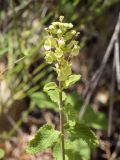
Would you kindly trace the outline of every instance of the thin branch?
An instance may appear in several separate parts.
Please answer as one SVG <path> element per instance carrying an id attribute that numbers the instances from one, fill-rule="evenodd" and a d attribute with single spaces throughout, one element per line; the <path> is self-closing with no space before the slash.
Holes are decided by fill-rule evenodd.
<path id="1" fill-rule="evenodd" d="M 17 127 L 16 123 L 13 118 L 9 115 L 7 115 L 7 118 L 13 128 L 21 135 L 22 135 L 22 130 L 21 129 Z"/>
<path id="2" fill-rule="evenodd" d="M 110 160 L 116 160 L 117 154 L 119 153 L 120 149 L 120 135 L 119 133 L 118 139 L 115 150 L 114 151 L 111 156 Z"/>
<path id="3" fill-rule="evenodd" d="M 115 54 L 114 52 L 115 56 L 115 62 L 116 76 L 117 82 L 118 90 L 120 90 L 120 58 L 119 47 L 119 43 L 118 36 L 116 37 L 115 46 Z"/>
<path id="4" fill-rule="evenodd" d="M 4 73 L 5 75 L 5 72 L 9 70 L 10 66 L 8 67 L 6 67 L 5 70 L 3 70 L 0 74 L 0 80 L 1 78 L 3 75 Z M 28 56 L 23 56 L 23 57 L 15 61 L 12 65 L 14 64 L 18 64 L 20 62 L 26 57 Z M 11 67 L 12 67 L 12 66 L 11 65 Z"/>
<path id="5" fill-rule="evenodd" d="M 109 108 L 108 122 L 108 137 L 112 136 L 111 135 L 112 127 L 112 123 L 113 109 L 114 100 L 113 99 L 114 94 L 115 82 L 115 75 L 114 77 L 115 71 L 115 66 L 116 60 L 115 62 L 116 58 L 115 60 L 115 53 L 114 55 L 113 64 L 112 68 L 112 72 L 111 77 L 112 75 L 112 81 L 110 87 L 110 95 Z"/>
<path id="6" fill-rule="evenodd" d="M 103 73 L 105 68 L 110 56 L 112 49 L 114 45 L 114 43 L 116 39 L 116 38 L 119 34 L 120 30 L 120 12 L 118 18 L 118 19 L 116 24 L 114 32 L 108 46 L 104 56 L 103 59 L 103 60 L 100 67 L 95 73 L 92 78 L 89 86 L 87 90 L 86 91 L 85 95 L 86 95 L 84 104 L 83 105 L 80 111 L 79 116 L 81 119 L 82 117 L 83 116 L 85 111 L 86 111 L 87 106 L 89 103 L 91 97 L 101 77 Z"/>

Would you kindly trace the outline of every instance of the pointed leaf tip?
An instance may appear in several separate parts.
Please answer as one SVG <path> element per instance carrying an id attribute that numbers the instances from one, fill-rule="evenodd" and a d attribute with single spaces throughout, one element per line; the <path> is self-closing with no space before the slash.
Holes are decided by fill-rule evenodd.
<path id="1" fill-rule="evenodd" d="M 72 85 L 78 81 L 80 80 L 81 76 L 82 75 L 70 75 L 66 81 L 65 82 L 64 87 L 66 88 Z"/>
<path id="2" fill-rule="evenodd" d="M 46 93 L 47 92 L 50 90 L 54 90 L 58 88 L 55 82 L 50 82 L 46 84 L 43 89 Z"/>

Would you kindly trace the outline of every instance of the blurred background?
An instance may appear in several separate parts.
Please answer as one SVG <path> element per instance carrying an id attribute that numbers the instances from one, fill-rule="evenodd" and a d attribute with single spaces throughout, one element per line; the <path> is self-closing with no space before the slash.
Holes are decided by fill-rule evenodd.
<path id="1" fill-rule="evenodd" d="M 83 75 L 81 79 L 75 86 L 66 91 L 75 106 L 75 110 L 78 114 L 82 122 L 84 123 L 93 129 L 100 140 L 100 144 L 98 148 L 93 151 L 85 144 L 80 146 L 76 146 L 80 151 L 85 160 L 120 160 L 120 54 L 119 50 L 120 38 L 120 0 L 37 0 L 0 0 L 0 148 L 4 150 L 5 154 L 3 160 L 53 160 L 52 155 L 50 150 L 34 156 L 29 155 L 25 152 L 26 144 L 39 127 L 48 122 L 54 124 L 57 129 L 59 129 L 59 118 L 58 109 L 54 103 L 50 101 L 49 97 L 42 91 L 45 83 L 56 79 L 56 75 L 51 66 L 48 65 L 44 60 L 44 53 L 43 44 L 46 34 L 43 29 L 51 24 L 52 21 L 57 21 L 60 15 L 65 15 L 65 21 L 73 23 L 76 30 L 80 32 L 80 34 L 77 38 L 81 49 L 79 55 L 73 59 L 72 68 L 74 73 Z"/>

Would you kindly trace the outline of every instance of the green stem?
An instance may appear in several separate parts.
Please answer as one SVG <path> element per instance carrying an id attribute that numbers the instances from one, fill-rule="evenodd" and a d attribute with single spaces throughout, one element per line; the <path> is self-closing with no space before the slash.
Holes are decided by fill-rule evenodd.
<path id="1" fill-rule="evenodd" d="M 59 82 L 60 95 L 59 93 L 60 97 L 59 108 L 60 112 L 59 110 L 60 118 L 60 125 L 61 139 L 61 148 L 62 160 L 65 160 L 65 155 L 64 142 L 64 125 L 63 127 L 64 123 L 64 119 L 63 110 L 64 105 L 63 107 L 62 93 L 62 85 L 60 81 Z"/>

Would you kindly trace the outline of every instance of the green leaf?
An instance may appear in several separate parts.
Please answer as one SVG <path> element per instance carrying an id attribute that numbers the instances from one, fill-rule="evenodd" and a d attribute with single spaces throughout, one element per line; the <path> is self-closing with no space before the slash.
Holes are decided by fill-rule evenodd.
<path id="1" fill-rule="evenodd" d="M 58 88 L 55 82 L 50 82 L 46 84 L 45 85 L 43 89 L 46 93 L 47 92 L 50 90 L 54 90 Z"/>
<path id="2" fill-rule="evenodd" d="M 66 154 L 68 158 L 68 160 L 79 160 L 77 159 L 82 160 L 83 160 L 81 156 L 78 152 L 76 152 L 72 149 L 68 149 L 64 151 L 66 151 Z"/>
<path id="3" fill-rule="evenodd" d="M 64 109 L 65 107 L 65 112 L 67 119 L 67 121 L 70 121 L 75 122 L 77 119 L 77 113 L 72 105 L 68 104 L 69 105 L 65 105 Z"/>
<path id="4" fill-rule="evenodd" d="M 59 111 L 57 105 L 56 107 L 56 103 L 52 102 L 48 95 L 42 92 L 36 92 L 34 93 L 30 96 L 33 103 L 39 107 L 40 108 L 45 108 L 52 109 L 57 112 Z"/>
<path id="5" fill-rule="evenodd" d="M 64 34 L 64 37 L 66 41 L 70 40 L 70 44 L 73 40 L 72 41 L 73 36 L 77 33 L 76 32 L 75 30 L 71 30 L 69 31 Z"/>
<path id="6" fill-rule="evenodd" d="M 65 79 L 64 88 L 67 88 L 75 83 L 79 80 L 80 80 L 81 76 L 82 75 L 70 75 L 66 81 Z"/>
<path id="7" fill-rule="evenodd" d="M 81 139 L 78 139 L 73 141 L 67 140 L 65 144 L 66 154 L 68 155 L 69 159 L 69 160 L 73 159 L 71 160 L 90 160 L 90 148 L 86 142 Z M 70 152 L 71 150 L 71 154 Z"/>
<path id="8" fill-rule="evenodd" d="M 58 144 L 57 142 L 53 148 L 53 156 L 55 159 L 56 160 L 62 160 L 61 150 L 61 146 L 59 142 L 60 142 L 59 140 Z M 69 160 L 66 154 L 65 156 L 65 160 Z"/>
<path id="9" fill-rule="evenodd" d="M 60 94 L 59 96 L 60 92 L 60 91 L 55 82 L 51 82 L 49 83 L 44 86 L 44 90 L 48 95 L 53 102 L 59 103 L 59 99 L 61 98 L 59 98 Z M 63 91 L 62 93 L 62 99 L 63 101 L 66 99 L 66 95 Z"/>
<path id="10" fill-rule="evenodd" d="M 71 137 L 73 140 L 76 139 L 81 139 L 85 141 L 91 148 L 96 148 L 99 144 L 99 142 L 95 134 L 90 128 L 85 125 L 81 123 L 77 122 L 75 126 L 70 129 Z"/>
<path id="11" fill-rule="evenodd" d="M 4 150 L 0 148 L 0 159 L 2 159 L 5 155 L 5 154 Z"/>
<path id="12" fill-rule="evenodd" d="M 80 140 L 75 141 L 65 140 L 65 160 L 83 160 L 83 159 L 81 155 L 81 151 L 83 147 L 83 145 L 81 145 Z M 61 146 L 59 142 L 57 143 L 56 143 L 53 149 L 53 156 L 55 159 L 56 160 L 60 160 L 62 159 L 61 150 Z M 87 149 L 89 149 L 88 146 L 86 146 L 83 148 L 86 149 L 85 147 L 87 147 Z M 87 160 L 89 159 L 84 159 Z M 86 151 L 88 150 L 84 150 Z M 87 153 L 89 152 L 85 152 Z M 89 154 L 88 155 L 89 157 Z"/>
<path id="13" fill-rule="evenodd" d="M 107 127 L 107 118 L 104 113 L 103 113 L 99 111 L 95 112 L 92 107 L 93 106 L 88 105 L 90 106 L 87 106 L 86 112 L 84 114 L 81 121 L 89 126 L 94 128 L 96 129 L 100 129 L 105 130 Z M 65 106 L 67 106 L 69 104 L 73 106 L 73 110 L 78 113 L 80 109 L 80 108 L 83 104 L 84 102 L 80 95 L 79 96 L 76 92 L 72 92 L 72 94 L 67 96 L 67 99 L 65 101 Z"/>
<path id="14" fill-rule="evenodd" d="M 104 130 L 107 129 L 107 125 L 108 125 L 107 119 L 104 113 L 103 113 L 99 111 L 100 112 L 95 112 L 91 106 L 88 106 L 86 110 L 86 111 L 83 116 L 82 121 L 88 125 L 96 129 L 100 129 Z"/>
<path id="15" fill-rule="evenodd" d="M 47 125 L 45 125 L 39 129 L 34 137 L 29 143 L 26 150 L 27 152 L 27 153 L 31 154 L 35 154 L 43 151 L 46 149 L 50 148 L 58 141 L 60 134 L 60 132 L 55 130 L 54 129 L 51 125 L 45 124 Z"/>
<path id="16" fill-rule="evenodd" d="M 66 149 L 66 141 L 65 143 L 65 160 L 79 160 L 77 159 L 82 160 L 80 155 L 79 152 L 74 151 L 73 147 L 72 149 Z M 60 143 L 59 143 L 55 144 L 55 145 L 53 149 L 53 156 L 55 159 L 56 160 L 62 160 L 61 150 L 61 146 Z"/>
<path id="17" fill-rule="evenodd" d="M 71 94 L 67 96 L 67 98 L 65 102 L 65 106 L 69 104 L 70 104 L 70 105 L 75 107 L 75 105 L 78 101 L 76 101 L 75 98 L 76 96 L 77 100 L 78 100 L 78 94 L 75 93 L 77 92 L 72 92 Z M 74 107 L 74 109 L 75 109 L 75 108 Z"/>
<path id="18" fill-rule="evenodd" d="M 63 59 L 62 59 L 60 68 L 58 69 L 57 70 L 58 75 L 57 79 L 60 81 L 65 81 L 68 77 L 69 76 L 71 75 L 71 64 L 67 61 Z"/>
<path id="19" fill-rule="evenodd" d="M 54 147 L 53 148 L 53 156 L 55 159 L 56 160 L 61 160 L 62 158 L 61 151 L 60 147 L 61 149 L 60 144 L 61 143 L 56 143 Z"/>
<path id="20" fill-rule="evenodd" d="M 59 104 L 59 98 L 60 100 L 59 95 L 59 90 L 50 90 L 46 93 L 50 96 L 50 99 L 54 102 L 55 102 Z M 66 96 L 65 92 L 62 92 L 62 100 L 64 101 L 65 100 L 67 96 Z"/>

